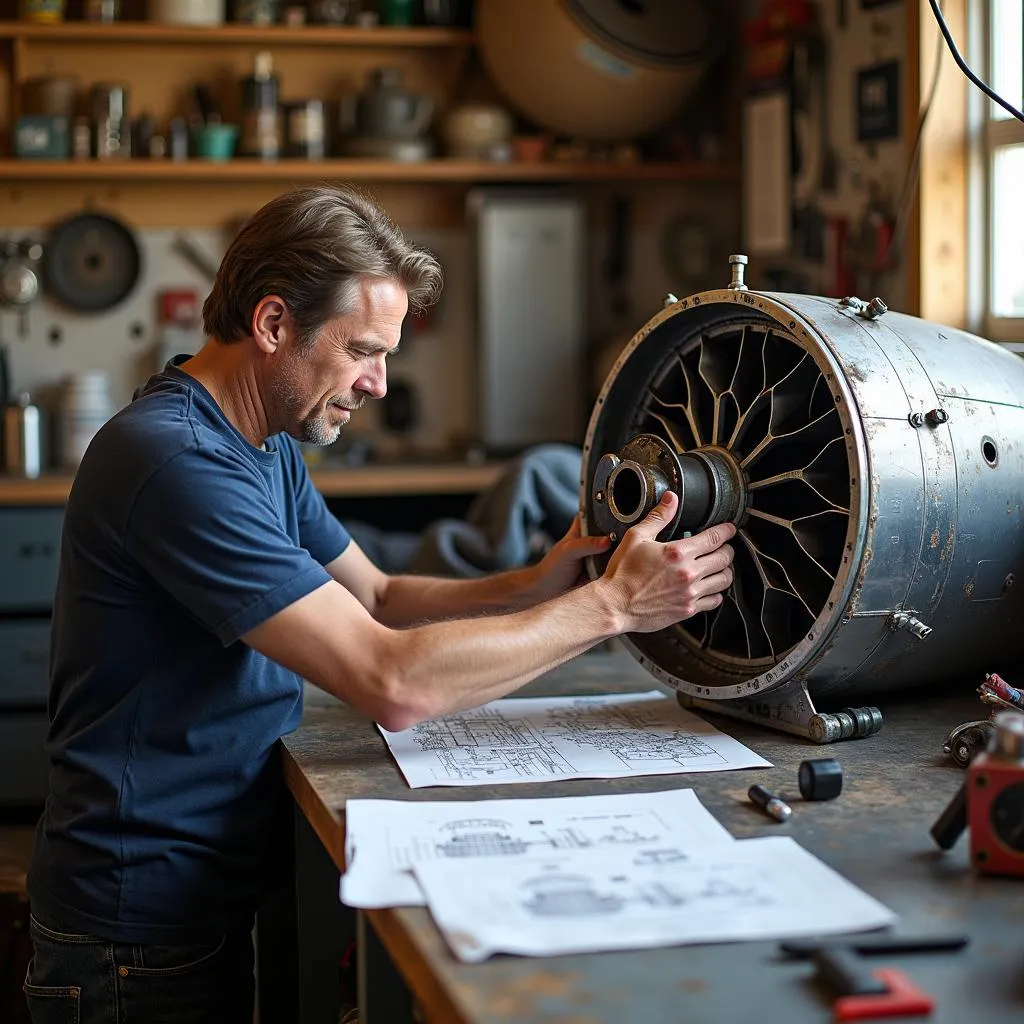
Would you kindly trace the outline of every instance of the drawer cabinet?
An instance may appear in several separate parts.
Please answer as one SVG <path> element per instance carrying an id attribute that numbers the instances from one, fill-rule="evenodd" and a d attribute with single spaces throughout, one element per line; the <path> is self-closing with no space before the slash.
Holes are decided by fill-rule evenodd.
<path id="1" fill-rule="evenodd" d="M 48 761 L 43 746 L 49 723 L 46 708 L 48 690 L 49 648 L 52 606 L 58 571 L 64 507 L 0 507 L 0 806 L 42 804 L 47 792 Z"/>
<path id="2" fill-rule="evenodd" d="M 59 562 L 61 525 L 63 517 L 63 508 L 5 508 L 0 510 L 0 611 L 28 612 L 39 611 L 47 613 L 51 610 Z"/>
<path id="3" fill-rule="evenodd" d="M 2 775 L 0 779 L 0 801 L 3 805 L 40 806 L 46 799 L 49 767 L 44 749 L 49 723 L 46 713 L 33 711 L 21 713 L 0 712 L 0 750 L 2 754 Z"/>
<path id="4" fill-rule="evenodd" d="M 0 619 L 0 708 L 45 706 L 48 690 L 50 619 Z"/>

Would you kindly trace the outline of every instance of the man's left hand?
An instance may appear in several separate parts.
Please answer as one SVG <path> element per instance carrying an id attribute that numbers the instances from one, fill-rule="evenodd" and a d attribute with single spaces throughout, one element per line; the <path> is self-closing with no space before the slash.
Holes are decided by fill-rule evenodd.
<path id="1" fill-rule="evenodd" d="M 566 533 L 530 571 L 533 577 L 529 590 L 532 603 L 539 603 L 550 599 L 574 587 L 585 579 L 583 559 L 605 553 L 609 550 L 611 542 L 607 536 L 582 537 L 579 516 L 577 516 Z"/>

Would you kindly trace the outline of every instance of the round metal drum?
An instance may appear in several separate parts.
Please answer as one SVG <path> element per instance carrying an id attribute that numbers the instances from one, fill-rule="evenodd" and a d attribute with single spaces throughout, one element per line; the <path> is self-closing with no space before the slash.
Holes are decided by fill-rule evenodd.
<path id="1" fill-rule="evenodd" d="M 975 336 L 860 303 L 726 289 L 675 301 L 650 320 L 624 349 L 597 399 L 586 436 L 580 506 L 586 532 L 621 536 L 647 513 L 667 486 L 681 494 L 680 513 L 669 535 L 678 537 L 727 520 L 736 523 L 734 581 L 720 608 L 658 631 L 630 634 L 626 646 L 656 677 L 692 697 L 724 700 L 755 697 L 792 680 L 805 682 L 811 695 L 846 695 L 938 681 L 952 675 L 1009 665 L 1021 654 L 1021 573 L 1024 567 L 1024 361 Z M 590 561 L 591 577 L 602 573 L 608 555 Z"/>

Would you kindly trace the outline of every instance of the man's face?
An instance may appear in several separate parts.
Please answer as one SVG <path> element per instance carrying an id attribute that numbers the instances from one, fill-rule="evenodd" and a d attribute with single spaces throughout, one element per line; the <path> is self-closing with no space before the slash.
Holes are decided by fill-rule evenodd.
<path id="1" fill-rule="evenodd" d="M 360 279 L 351 311 L 325 325 L 305 350 L 299 353 L 292 344 L 271 385 L 279 427 L 300 442 L 322 446 L 330 445 L 338 439 L 341 429 L 367 398 L 383 398 L 386 393 L 386 357 L 397 350 L 408 302 L 405 290 L 393 281 L 367 277 Z"/>

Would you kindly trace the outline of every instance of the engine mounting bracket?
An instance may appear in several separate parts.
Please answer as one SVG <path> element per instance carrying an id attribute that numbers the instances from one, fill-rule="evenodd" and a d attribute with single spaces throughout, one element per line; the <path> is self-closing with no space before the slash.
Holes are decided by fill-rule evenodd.
<path id="1" fill-rule="evenodd" d="M 818 745 L 873 735 L 881 729 L 883 722 L 882 714 L 877 707 L 846 708 L 834 713 L 817 711 L 804 681 L 792 680 L 756 698 L 742 698 L 723 701 L 694 697 L 677 691 L 677 701 L 685 708 L 705 710 L 752 722 L 810 739 Z"/>

